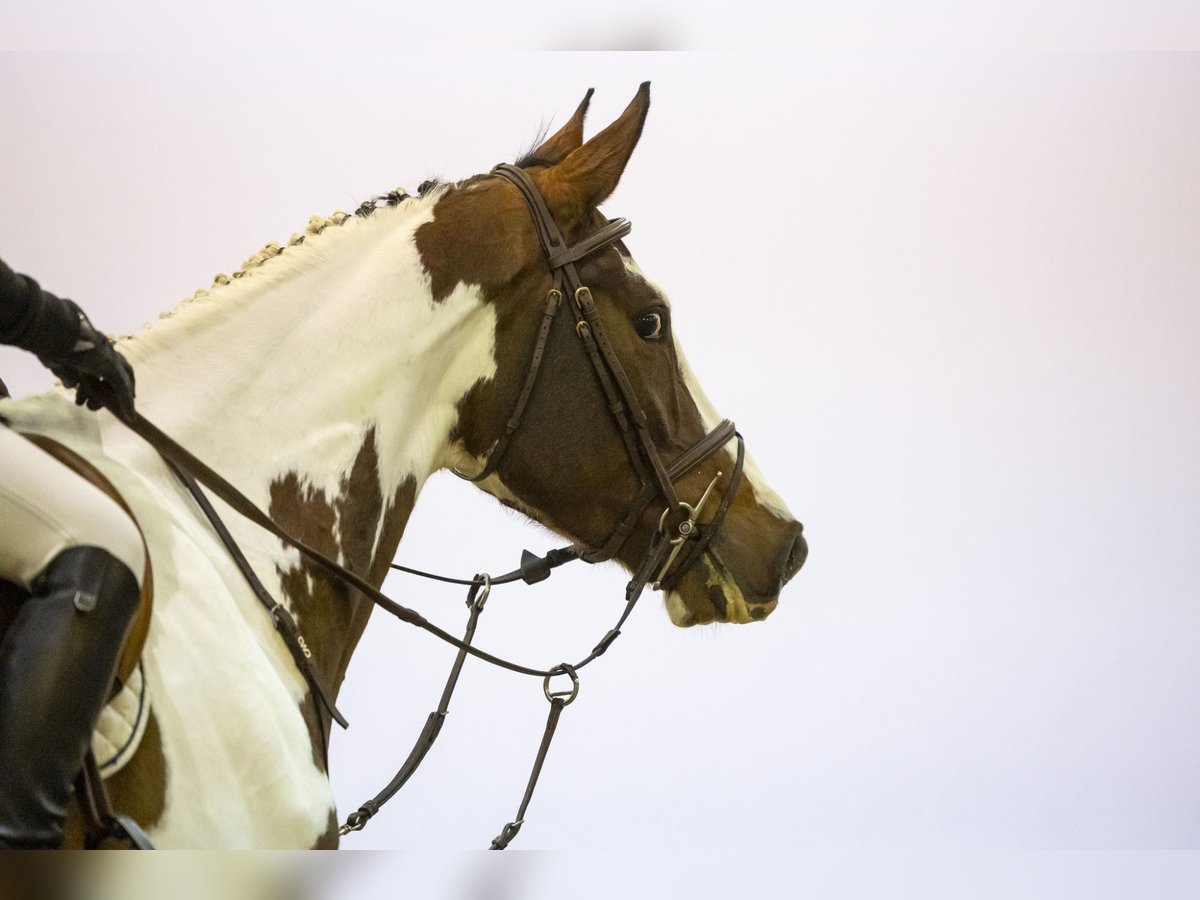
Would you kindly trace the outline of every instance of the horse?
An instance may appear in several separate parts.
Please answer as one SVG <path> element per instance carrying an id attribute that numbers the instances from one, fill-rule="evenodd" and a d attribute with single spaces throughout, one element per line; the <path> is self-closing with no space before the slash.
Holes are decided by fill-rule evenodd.
<path id="1" fill-rule="evenodd" d="M 640 138 L 649 108 L 648 82 L 614 121 L 585 142 L 583 129 L 591 91 L 564 125 L 507 170 L 385 194 L 348 213 L 313 219 L 283 247 L 274 243 L 117 346 L 136 368 L 139 413 L 225 478 L 281 528 L 377 589 L 382 584 L 422 486 L 435 471 L 453 469 L 496 499 L 561 535 L 591 561 L 608 557 L 662 586 L 668 618 L 677 626 L 765 620 L 808 553 L 802 528 L 748 456 L 743 463 L 741 442 L 706 399 L 675 338 L 667 296 L 638 267 L 621 237 L 627 231 L 597 211 L 616 187 Z M 285 641 L 210 524 L 162 456 L 109 413 L 79 410 L 60 388 L 45 395 L 0 401 L 0 415 L 19 432 L 52 438 L 90 463 L 116 487 L 144 533 L 153 572 L 154 612 L 142 654 L 141 675 L 151 700 L 135 750 L 104 782 L 115 810 L 137 822 L 157 847 L 331 848 L 340 840 L 325 754 L 331 724 Z M 279 538 L 238 516 L 226 525 L 265 588 L 293 617 L 313 667 L 334 698 L 374 606 L 370 599 Z M 683 506 L 693 514 L 678 529 L 709 527 L 684 566 L 661 556 L 646 570 L 670 511 Z M 537 202 L 579 258 L 549 260 Z M 582 285 L 563 301 L 557 272 L 574 268 Z M 620 384 L 607 383 L 598 354 L 621 367 Z"/>

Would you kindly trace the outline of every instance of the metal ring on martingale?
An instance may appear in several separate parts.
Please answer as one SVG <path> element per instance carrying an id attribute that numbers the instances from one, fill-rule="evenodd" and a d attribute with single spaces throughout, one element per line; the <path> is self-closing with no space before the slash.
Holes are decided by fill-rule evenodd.
<path id="1" fill-rule="evenodd" d="M 543 690 L 547 700 L 552 702 L 556 699 L 566 698 L 563 702 L 564 706 L 569 705 L 576 699 L 579 689 L 579 679 L 573 668 L 563 671 L 553 671 L 544 678 Z M 572 682 L 570 691 L 550 691 L 550 678 L 562 674 L 568 675 Z"/>
<path id="2" fill-rule="evenodd" d="M 482 612 L 485 605 L 490 594 L 491 586 L 491 576 L 487 573 L 480 573 L 475 577 L 482 580 L 483 584 L 474 600 L 474 608 Z"/>

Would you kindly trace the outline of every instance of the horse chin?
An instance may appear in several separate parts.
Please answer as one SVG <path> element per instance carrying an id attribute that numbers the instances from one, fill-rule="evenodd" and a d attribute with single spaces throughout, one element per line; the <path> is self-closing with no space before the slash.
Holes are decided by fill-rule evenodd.
<path id="1" fill-rule="evenodd" d="M 777 604 L 777 597 L 759 599 L 746 596 L 736 580 L 710 554 L 705 554 L 695 567 L 681 579 L 676 590 L 666 591 L 665 604 L 670 621 L 675 625 L 683 628 L 718 622 L 741 624 L 766 620 Z"/>

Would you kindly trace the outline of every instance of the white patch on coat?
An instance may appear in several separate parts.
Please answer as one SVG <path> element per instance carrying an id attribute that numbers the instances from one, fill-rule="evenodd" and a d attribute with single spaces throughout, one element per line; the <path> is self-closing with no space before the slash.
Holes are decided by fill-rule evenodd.
<path id="1" fill-rule="evenodd" d="M 476 382 L 495 375 L 495 314 L 475 285 L 459 285 L 443 301 L 435 302 L 414 241 L 415 228 L 432 219 L 436 195 L 330 227 L 178 309 L 120 346 L 136 366 L 140 412 L 240 488 L 261 509 L 269 508 L 271 482 L 295 472 L 302 486 L 336 498 L 369 432 L 373 429 L 385 508 L 408 477 L 419 487 L 445 460 L 458 401 Z M 328 780 L 313 762 L 310 737 L 298 706 L 308 689 L 277 633 L 221 544 L 154 452 L 107 414 L 80 410 L 60 391 L 3 405 L 5 413 L 19 429 L 50 434 L 86 457 L 116 485 L 137 515 L 147 537 L 156 583 L 156 609 L 144 656 L 146 680 L 153 695 L 168 778 L 164 812 L 149 836 L 159 847 L 310 847 L 326 829 L 334 802 Z M 297 566 L 297 556 L 214 500 L 269 592 L 282 599 L 279 572 Z"/>
<path id="2" fill-rule="evenodd" d="M 789 522 L 795 520 L 784 501 L 771 487 L 755 462 L 751 454 L 747 451 L 743 468 L 744 476 L 751 486 L 757 502 L 779 518 Z M 705 428 L 711 432 L 723 419 L 704 392 L 688 363 L 674 327 L 672 325 L 672 338 L 674 342 L 681 375 L 701 415 Z M 729 466 L 733 464 L 732 450 L 725 450 L 729 457 Z"/>

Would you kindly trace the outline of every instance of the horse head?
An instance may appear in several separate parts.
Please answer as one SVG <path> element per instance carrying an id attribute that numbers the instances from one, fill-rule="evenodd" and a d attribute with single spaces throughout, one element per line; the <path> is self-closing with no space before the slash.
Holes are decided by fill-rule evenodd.
<path id="1" fill-rule="evenodd" d="M 641 271 L 618 235 L 627 230 L 601 216 L 598 207 L 615 189 L 639 139 L 650 104 L 646 83 L 620 117 L 585 143 L 582 129 L 591 91 L 566 125 L 513 167 L 440 187 L 431 220 L 416 230 L 416 242 L 436 300 L 460 284 L 477 285 L 495 316 L 495 376 L 478 381 L 459 403 L 453 444 L 454 464 L 502 502 L 574 541 L 586 560 L 614 559 L 665 591 L 667 611 L 675 625 L 761 620 L 775 608 L 780 590 L 802 565 L 808 552 L 801 527 L 752 462 L 743 460 L 741 440 L 716 414 L 690 370 L 673 328 L 671 305 L 662 290 Z M 544 232 L 558 230 L 564 250 L 556 254 Z M 567 265 L 576 267 L 574 280 L 562 276 Z"/>

